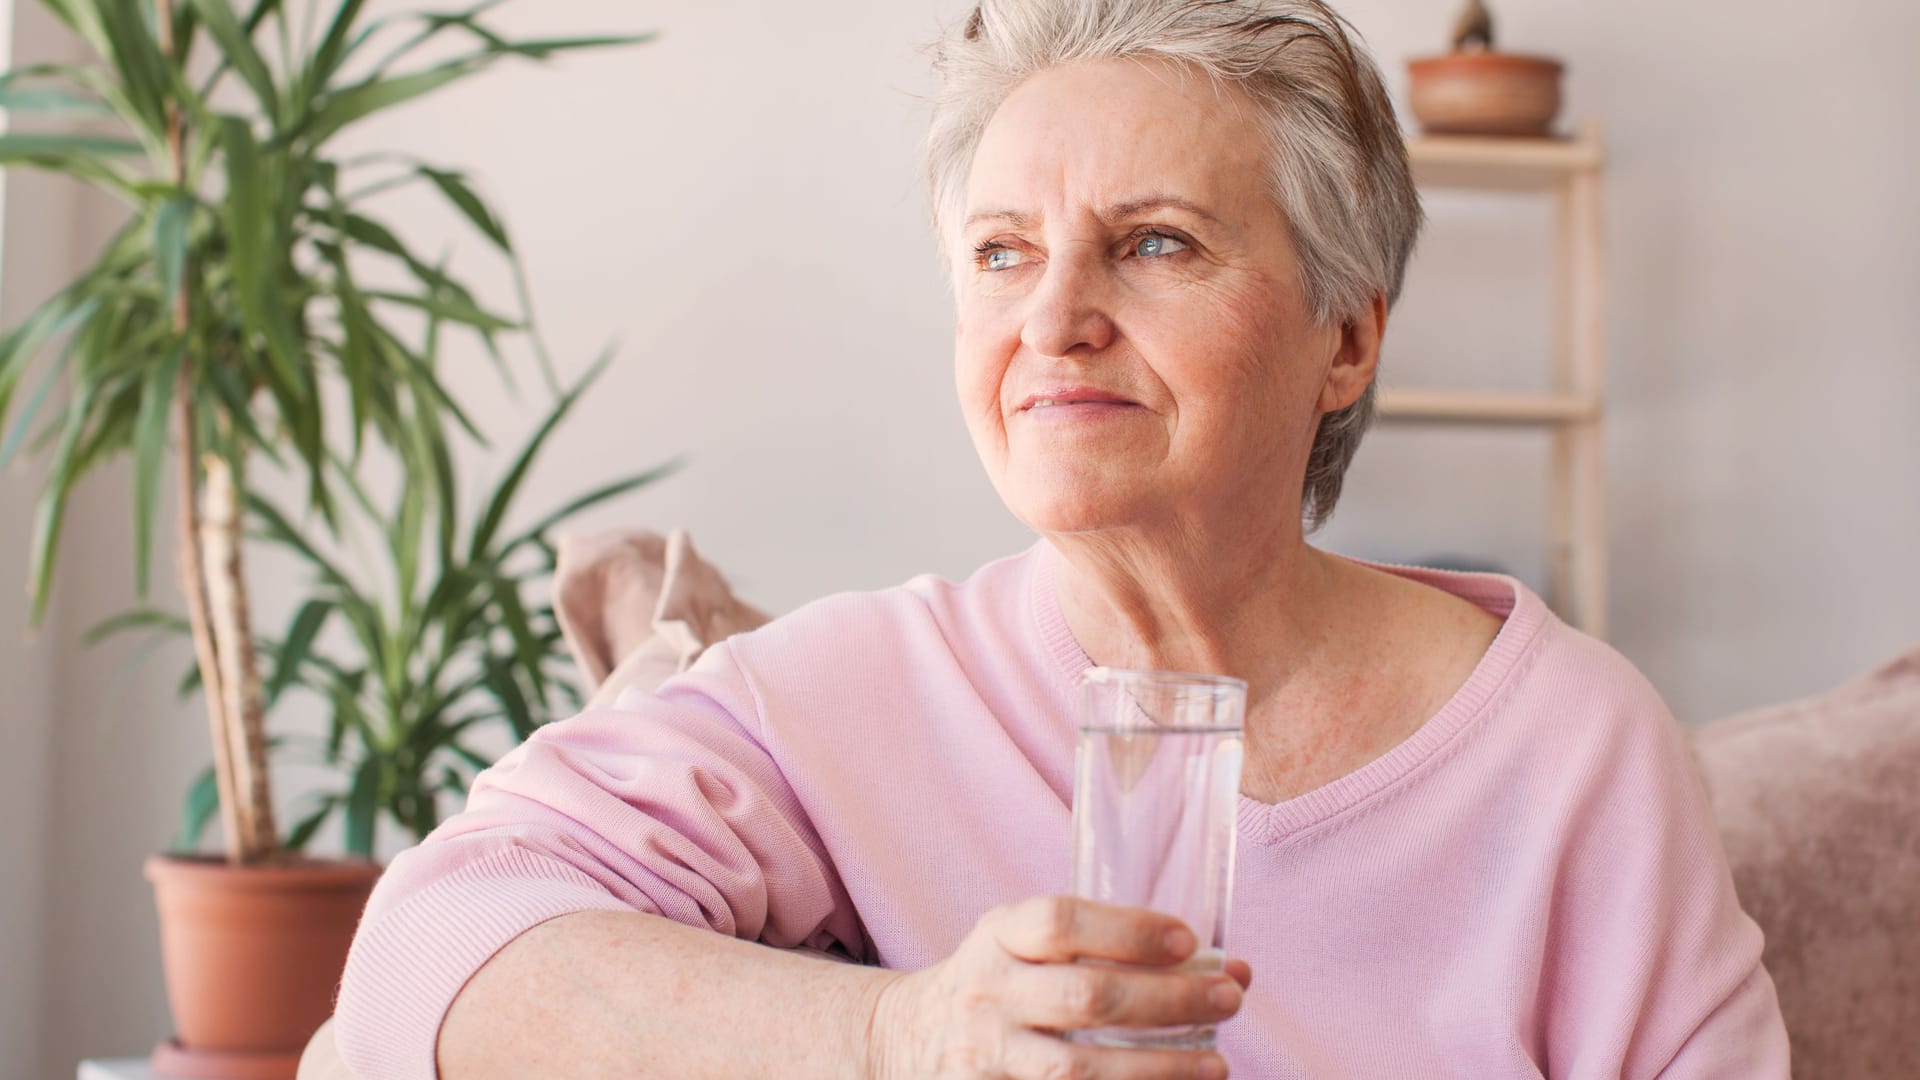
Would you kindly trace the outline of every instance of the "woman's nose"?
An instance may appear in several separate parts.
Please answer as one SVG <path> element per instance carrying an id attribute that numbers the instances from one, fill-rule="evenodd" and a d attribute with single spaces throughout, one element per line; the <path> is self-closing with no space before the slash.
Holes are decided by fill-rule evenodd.
<path id="1" fill-rule="evenodd" d="M 1110 345 L 1116 333 L 1109 311 L 1108 293 L 1097 264 L 1076 256 L 1051 259 L 1030 299 L 1030 305 L 1020 338 L 1025 346 L 1041 356 L 1064 358 L 1083 352 L 1096 352 Z"/>

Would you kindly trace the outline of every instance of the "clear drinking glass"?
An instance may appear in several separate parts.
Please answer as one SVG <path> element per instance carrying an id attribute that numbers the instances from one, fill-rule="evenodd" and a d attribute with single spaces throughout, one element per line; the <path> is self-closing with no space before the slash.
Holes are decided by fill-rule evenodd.
<path id="1" fill-rule="evenodd" d="M 1095 668 L 1082 674 L 1075 784 L 1073 895 L 1107 903 L 1152 909 L 1181 919 L 1196 935 L 1199 947 L 1186 966 L 1198 970 L 1222 970 L 1235 859 L 1237 802 L 1242 769 L 1246 683 L 1235 678 L 1175 672 Z M 1100 1028 L 1068 1033 L 1074 1040 L 1112 1046 L 1206 1048 L 1214 1046 L 1215 1024 L 1199 1024 L 1162 1028 Z"/>

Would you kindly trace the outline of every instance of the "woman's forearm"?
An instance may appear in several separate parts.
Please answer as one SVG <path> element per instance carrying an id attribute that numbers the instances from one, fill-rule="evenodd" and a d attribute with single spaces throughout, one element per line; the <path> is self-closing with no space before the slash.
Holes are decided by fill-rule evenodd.
<path id="1" fill-rule="evenodd" d="M 643 913 L 592 911 L 555 918 L 524 933 L 491 958 L 456 996 L 439 1033 L 438 1060 L 442 1080 L 543 1077 L 612 1078 L 866 1080 L 874 1000 L 897 973 L 833 962 L 754 944 Z"/>

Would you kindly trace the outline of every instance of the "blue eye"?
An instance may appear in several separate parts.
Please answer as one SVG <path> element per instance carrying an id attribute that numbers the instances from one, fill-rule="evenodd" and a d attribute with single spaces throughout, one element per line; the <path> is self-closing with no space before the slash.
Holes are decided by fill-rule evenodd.
<path id="1" fill-rule="evenodd" d="M 1009 269 L 1019 264 L 1022 258 L 1019 252 L 995 242 L 988 242 L 974 247 L 974 257 L 977 268 L 988 271 L 999 271 Z"/>
<path id="2" fill-rule="evenodd" d="M 1149 234 L 1137 238 L 1134 249 L 1134 255 L 1144 257 L 1152 257 L 1173 254 L 1187 249 L 1187 245 L 1182 241 L 1170 236 L 1159 234 Z"/>

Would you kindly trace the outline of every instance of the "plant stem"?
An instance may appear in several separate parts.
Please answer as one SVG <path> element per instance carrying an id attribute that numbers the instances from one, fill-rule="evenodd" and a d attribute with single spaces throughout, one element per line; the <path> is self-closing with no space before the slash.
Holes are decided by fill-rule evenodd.
<path id="1" fill-rule="evenodd" d="M 243 536 L 239 494 L 244 482 L 237 448 L 234 462 L 219 453 L 206 453 L 202 461 L 204 502 L 200 536 L 212 622 L 221 672 L 227 747 L 237 796 L 239 835 L 238 862 L 249 864 L 269 860 L 279 847 L 270 790 L 258 659 L 251 630 L 248 597 L 243 569 Z"/>
<path id="2" fill-rule="evenodd" d="M 239 664 L 223 664 L 221 643 L 214 633 L 200 511 L 201 490 L 191 352 L 181 366 L 175 393 L 175 422 L 181 435 L 178 482 L 178 569 L 208 711 L 215 776 L 228 862 L 234 865 L 260 861 L 272 853 L 276 845 L 270 801 L 265 789 L 264 764 L 256 771 L 256 754 L 243 738 L 237 748 L 233 732 L 244 731 L 249 684 L 257 731 L 259 687 L 249 636 Z M 186 179 L 185 126 L 179 102 L 171 99 L 166 104 L 168 153 L 174 184 L 184 189 Z M 172 318 L 173 331 L 184 336 L 191 332 L 190 268 L 183 262 Z M 157 0 L 158 31 L 163 51 L 170 61 L 176 56 L 172 0 Z M 244 765 L 250 798 L 242 800 L 236 765 Z M 264 818 L 247 811 L 263 803 L 268 807 Z M 243 610 L 237 624 L 246 627 Z M 266 844 L 260 843 L 263 823 Z M 236 596 L 244 604 L 243 588 Z M 231 571 L 239 572 L 236 558 Z"/>
<path id="3" fill-rule="evenodd" d="M 208 713 L 219 807 L 229 863 L 242 863 L 240 808 L 229 746 L 226 702 L 220 665 L 209 621 L 206 581 L 199 540 L 197 456 L 189 369 L 183 363 L 176 398 L 176 423 L 182 433 L 178 477 L 178 569 Z"/>
<path id="4" fill-rule="evenodd" d="M 177 479 L 177 565 L 208 714 L 220 813 L 229 863 L 241 862 L 239 807 L 226 734 L 225 701 L 217 652 L 209 622 L 204 567 L 201 560 L 195 411 L 193 407 L 192 356 L 182 362 L 175 390 L 175 421 L 181 441 Z M 169 100 L 166 105 L 168 152 L 175 184 L 185 184 L 184 123 L 178 101 Z M 176 333 L 188 334 L 191 320 L 190 273 L 184 262 L 171 322 Z M 158 31 L 163 51 L 171 59 L 174 55 L 172 0 L 158 0 Z"/>

